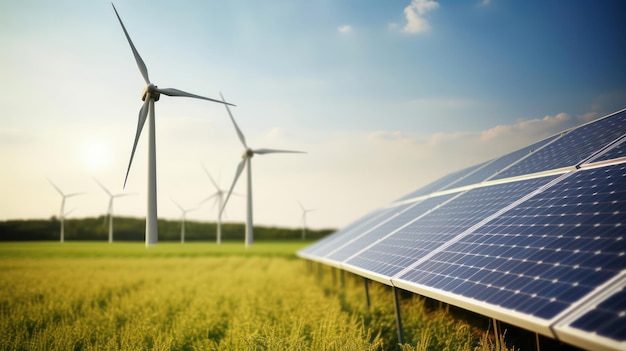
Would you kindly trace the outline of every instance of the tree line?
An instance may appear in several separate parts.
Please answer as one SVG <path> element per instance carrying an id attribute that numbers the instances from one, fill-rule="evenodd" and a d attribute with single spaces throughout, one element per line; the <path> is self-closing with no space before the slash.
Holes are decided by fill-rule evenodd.
<path id="1" fill-rule="evenodd" d="M 10 220 L 0 221 L 0 241 L 54 241 L 60 239 L 60 220 L 54 216 L 49 219 Z M 64 236 L 66 241 L 108 241 L 108 222 L 105 216 L 85 218 L 69 219 L 64 219 Z M 114 222 L 114 241 L 145 241 L 145 219 L 130 217 L 115 217 Z M 302 228 L 287 228 L 254 226 L 254 241 L 279 241 L 302 240 Z M 216 241 L 217 224 L 213 222 L 186 221 L 185 241 Z M 181 221 L 158 219 L 159 241 L 181 241 Z M 222 223 L 222 241 L 244 241 L 245 223 Z M 335 231 L 334 229 L 326 229 L 316 230 L 306 229 L 306 240 L 317 240 Z"/>

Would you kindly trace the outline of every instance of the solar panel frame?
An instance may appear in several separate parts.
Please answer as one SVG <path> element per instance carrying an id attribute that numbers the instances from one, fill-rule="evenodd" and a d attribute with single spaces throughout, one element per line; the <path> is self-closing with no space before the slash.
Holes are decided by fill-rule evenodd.
<path id="1" fill-rule="evenodd" d="M 605 162 L 611 161 L 613 160 L 626 157 L 626 135 L 619 139 L 612 145 L 602 152 L 595 156 L 590 159 L 588 163 Z"/>
<path id="2" fill-rule="evenodd" d="M 617 295 L 623 296 L 626 291 L 626 271 L 622 271 L 622 273 L 610 281 L 598 287 L 597 289 L 562 318 L 558 321 L 554 323 L 553 329 L 556 338 L 564 342 L 591 350 L 607 351 L 626 350 L 626 340 L 618 340 L 598 334 L 594 331 L 586 330 L 576 327 L 576 322 L 580 320 L 599 306 Z M 607 321 L 601 321 L 593 326 L 600 327 Z M 623 309 L 626 300 L 620 302 Z"/>

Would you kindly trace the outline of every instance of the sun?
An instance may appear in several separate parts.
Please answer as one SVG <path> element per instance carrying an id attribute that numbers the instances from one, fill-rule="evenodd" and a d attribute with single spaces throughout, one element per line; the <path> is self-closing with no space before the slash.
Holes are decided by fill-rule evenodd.
<path id="1" fill-rule="evenodd" d="M 101 171 L 105 169 L 109 166 L 110 162 L 111 154 L 110 146 L 106 143 L 98 141 L 93 141 L 88 143 L 85 147 L 83 151 L 83 161 L 84 165 L 88 170 L 93 172 L 97 171 Z"/>

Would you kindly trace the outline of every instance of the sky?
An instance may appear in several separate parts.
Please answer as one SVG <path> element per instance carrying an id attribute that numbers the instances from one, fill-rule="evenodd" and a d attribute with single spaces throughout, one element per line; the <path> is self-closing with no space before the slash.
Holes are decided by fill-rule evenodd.
<path id="1" fill-rule="evenodd" d="M 252 161 L 254 224 L 299 228 L 303 214 L 298 202 L 308 209 L 307 224 L 310 228 L 341 228 L 360 217 L 451 172 L 497 157 L 558 132 L 626 108 L 626 1 L 539 1 L 327 0 L 207 1 L 117 0 L 116 7 L 155 84 L 213 98 L 222 94 L 235 105 L 232 112 L 250 147 L 301 150 L 307 154 L 278 154 L 255 156 Z M 48 179 L 66 193 L 84 193 L 66 200 L 67 218 L 95 217 L 106 213 L 109 197 L 93 180 L 100 180 L 113 194 L 129 194 L 114 201 L 115 215 L 145 217 L 147 189 L 147 124 L 141 136 L 125 190 L 123 184 L 135 135 L 144 82 L 109 1 L 27 0 L 0 2 L 0 165 L 0 220 L 58 217 L 61 198 Z M 216 191 L 201 167 L 205 166 L 223 189 L 229 189 L 243 150 L 223 105 L 195 99 L 162 96 L 156 104 L 156 139 L 159 218 L 178 219 L 182 213 L 172 200 L 189 209 L 188 220 L 216 221 L 217 209 L 211 202 L 200 203 Z M 243 222 L 246 214 L 244 196 L 232 196 L 225 211 L 225 221 Z M 234 190 L 245 195 L 245 173 Z"/>

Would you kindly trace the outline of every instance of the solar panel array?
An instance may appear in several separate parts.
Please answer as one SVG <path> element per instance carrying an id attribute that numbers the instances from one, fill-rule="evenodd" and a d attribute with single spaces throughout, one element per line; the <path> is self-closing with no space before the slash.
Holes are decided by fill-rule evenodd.
<path id="1" fill-rule="evenodd" d="M 626 109 L 561 133 L 491 161 L 453 173 L 407 195 L 365 216 L 351 225 L 298 252 L 300 257 L 332 265 L 377 281 L 439 300 L 591 350 L 626 350 Z"/>

